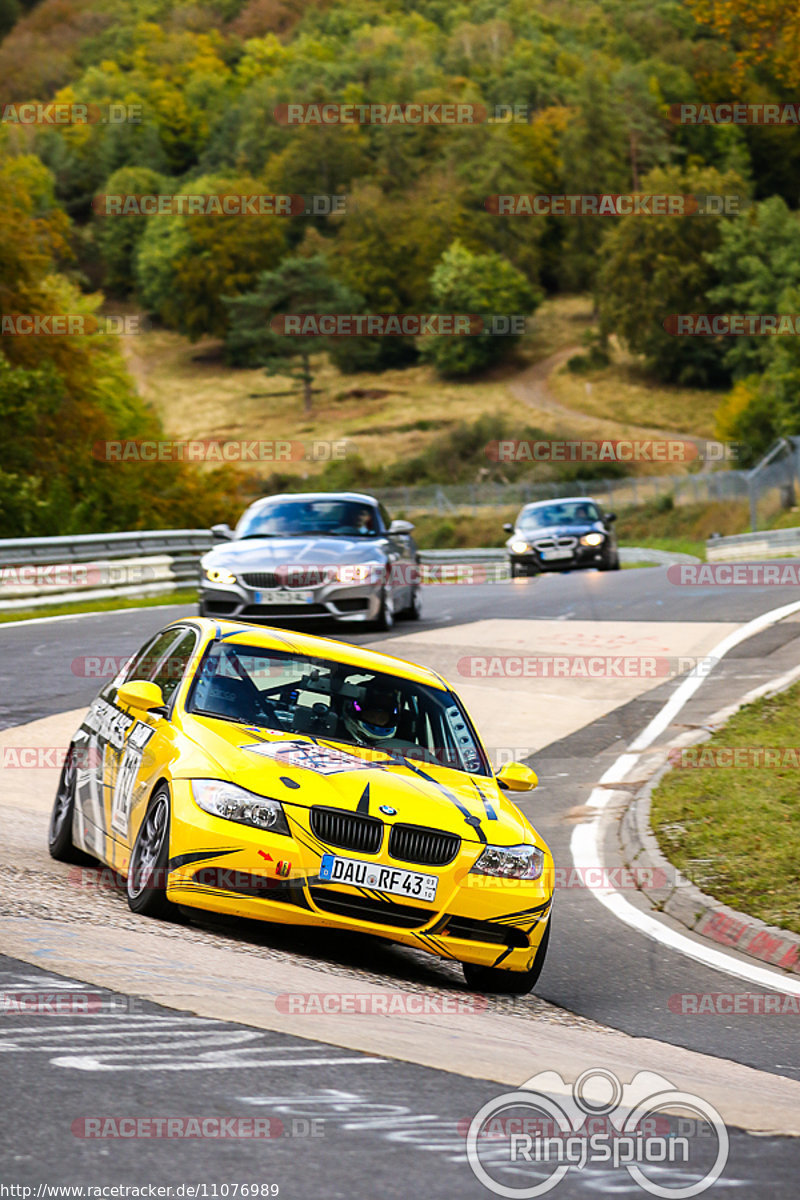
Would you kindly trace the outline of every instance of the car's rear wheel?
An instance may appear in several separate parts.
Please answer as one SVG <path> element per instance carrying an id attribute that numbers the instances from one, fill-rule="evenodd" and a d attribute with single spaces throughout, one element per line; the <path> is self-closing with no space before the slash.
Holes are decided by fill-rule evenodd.
<path id="1" fill-rule="evenodd" d="M 492 967 L 486 967 L 463 962 L 462 967 L 467 985 L 472 991 L 503 994 L 526 995 L 533 989 L 542 971 L 548 948 L 550 932 L 549 922 L 537 951 L 533 965 L 528 971 L 514 972 Z"/>
<path id="2" fill-rule="evenodd" d="M 131 855 L 126 885 L 128 903 L 131 910 L 137 914 L 166 919 L 180 919 L 178 907 L 168 900 L 166 894 L 166 879 L 169 849 L 170 807 L 170 794 L 166 785 L 160 785 L 153 795 L 139 830 Z"/>
<path id="3" fill-rule="evenodd" d="M 74 812 L 77 777 L 74 746 L 70 746 L 64 761 L 52 810 L 48 836 L 48 850 L 53 859 L 75 865 L 94 864 L 95 860 L 74 845 L 72 838 L 72 828 Z"/>

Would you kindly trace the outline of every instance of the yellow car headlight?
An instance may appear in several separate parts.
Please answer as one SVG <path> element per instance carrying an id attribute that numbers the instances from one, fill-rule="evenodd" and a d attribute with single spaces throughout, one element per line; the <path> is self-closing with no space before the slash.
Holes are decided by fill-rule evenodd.
<path id="1" fill-rule="evenodd" d="M 507 847 L 487 845 L 469 873 L 524 880 L 534 880 L 540 877 L 543 870 L 545 858 L 544 852 L 536 846 L 522 845 Z"/>
<path id="2" fill-rule="evenodd" d="M 207 580 L 213 583 L 225 585 L 231 585 L 236 583 L 237 579 L 235 574 L 228 570 L 223 568 L 207 568 L 205 571 L 205 576 Z"/>
<path id="3" fill-rule="evenodd" d="M 515 554 L 524 554 L 530 552 L 530 547 L 529 543 L 523 540 L 517 539 L 511 542 L 510 547 L 511 551 Z"/>
<path id="4" fill-rule="evenodd" d="M 603 534 L 598 532 L 592 532 L 581 537 L 580 541 L 582 545 L 594 547 L 601 545 L 605 539 Z"/>

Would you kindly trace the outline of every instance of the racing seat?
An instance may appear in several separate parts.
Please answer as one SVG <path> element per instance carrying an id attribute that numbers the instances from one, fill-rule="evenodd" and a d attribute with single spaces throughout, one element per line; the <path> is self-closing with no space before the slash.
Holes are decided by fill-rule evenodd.
<path id="1" fill-rule="evenodd" d="M 216 675 L 201 682 L 195 696 L 195 702 L 197 707 L 208 712 L 240 720 L 245 723 L 254 723 L 259 714 L 252 688 L 245 680 L 225 675 Z"/>

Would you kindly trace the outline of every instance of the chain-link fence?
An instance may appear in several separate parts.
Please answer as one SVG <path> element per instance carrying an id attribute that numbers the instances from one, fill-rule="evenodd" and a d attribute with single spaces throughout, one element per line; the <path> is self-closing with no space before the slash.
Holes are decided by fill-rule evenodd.
<path id="1" fill-rule="evenodd" d="M 768 514 L 779 508 L 794 507 L 800 475 L 800 438 L 782 438 L 752 470 L 720 470 L 670 476 L 631 476 L 619 479 L 557 482 L 481 483 L 378 489 L 375 493 L 393 514 L 437 513 L 442 515 L 471 513 L 476 516 L 479 510 L 519 507 L 533 501 L 587 495 L 594 497 L 609 509 L 638 506 L 667 497 L 676 505 L 731 501 L 747 501 L 750 507 L 751 528 L 755 530 Z"/>

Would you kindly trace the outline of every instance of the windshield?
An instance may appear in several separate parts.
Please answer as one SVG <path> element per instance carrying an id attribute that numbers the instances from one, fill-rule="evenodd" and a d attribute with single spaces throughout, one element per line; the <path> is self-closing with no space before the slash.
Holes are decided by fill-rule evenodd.
<path id="1" fill-rule="evenodd" d="M 597 522 L 602 519 L 595 504 L 589 501 L 575 501 L 554 503 L 526 511 L 522 511 L 518 519 L 518 528 L 525 529 L 554 527 L 568 525 L 578 525 Z"/>
<path id="2" fill-rule="evenodd" d="M 316 500 L 283 500 L 268 504 L 243 516 L 236 531 L 237 538 L 256 537 L 277 537 L 315 534 L 354 537 L 375 537 L 381 527 L 375 507 L 363 502 L 327 498 Z"/>
<path id="3" fill-rule="evenodd" d="M 187 711 L 279 732 L 312 735 L 316 744 L 341 743 L 380 752 L 378 759 L 437 764 L 478 775 L 491 775 L 491 769 L 467 717 L 451 692 L 365 668 L 323 659 L 299 657 L 289 652 L 217 642 L 210 646 L 195 676 L 187 703 Z"/>

